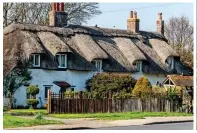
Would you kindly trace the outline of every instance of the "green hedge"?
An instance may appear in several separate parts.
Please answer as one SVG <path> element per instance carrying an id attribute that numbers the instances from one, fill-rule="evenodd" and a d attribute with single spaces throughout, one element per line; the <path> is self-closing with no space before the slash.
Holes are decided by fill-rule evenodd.
<path id="1" fill-rule="evenodd" d="M 27 87 L 27 94 L 35 95 L 39 93 L 39 89 L 37 85 L 31 85 Z"/>
<path id="2" fill-rule="evenodd" d="M 40 102 L 36 99 L 27 99 L 27 104 L 30 105 L 35 106 Z"/>
<path id="3" fill-rule="evenodd" d="M 134 86 L 136 82 L 137 81 L 133 78 L 132 78 L 130 74 L 111 73 L 100 73 L 95 75 L 94 75 L 91 79 L 87 80 L 86 85 L 86 89 L 89 91 L 97 93 L 107 92 L 111 91 L 112 92 L 120 92 L 124 90 L 122 89 L 125 89 L 127 93 L 131 93 L 132 89 Z"/>

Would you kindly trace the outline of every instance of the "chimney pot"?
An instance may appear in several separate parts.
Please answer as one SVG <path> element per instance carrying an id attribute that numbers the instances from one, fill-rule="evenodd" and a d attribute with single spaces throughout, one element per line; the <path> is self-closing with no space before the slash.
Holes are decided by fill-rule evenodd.
<path id="1" fill-rule="evenodd" d="M 57 6 L 57 11 L 60 11 L 60 4 L 58 2 L 57 4 L 56 8 Z"/>
<path id="2" fill-rule="evenodd" d="M 64 11 L 64 3 L 59 4 L 61 5 L 61 7 L 60 11 Z"/>
<path id="3" fill-rule="evenodd" d="M 137 12 L 135 10 L 134 15 L 134 17 L 132 18 L 137 19 Z"/>
<path id="4" fill-rule="evenodd" d="M 162 20 L 162 13 L 158 13 L 158 20 Z"/>
<path id="5" fill-rule="evenodd" d="M 52 11 L 56 11 L 56 3 L 52 3 Z"/>
<path id="6" fill-rule="evenodd" d="M 133 18 L 133 11 L 130 11 L 130 18 Z"/>

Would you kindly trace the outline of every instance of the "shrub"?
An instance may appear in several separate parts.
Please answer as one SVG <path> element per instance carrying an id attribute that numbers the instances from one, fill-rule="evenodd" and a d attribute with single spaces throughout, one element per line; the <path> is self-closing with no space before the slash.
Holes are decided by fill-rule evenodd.
<path id="1" fill-rule="evenodd" d="M 8 111 L 8 107 L 6 106 L 3 107 L 3 112 L 4 112 Z"/>
<path id="2" fill-rule="evenodd" d="M 33 107 L 38 106 L 36 105 L 40 102 L 36 99 L 27 99 L 27 104 L 33 106 Z"/>
<path id="3" fill-rule="evenodd" d="M 86 89 L 89 91 L 97 93 L 107 92 L 111 91 L 112 92 L 120 92 L 124 89 L 126 89 L 126 92 L 129 93 L 130 93 L 136 82 L 137 81 L 133 78 L 132 78 L 130 74 L 111 73 L 110 73 L 101 73 L 94 75 L 92 78 L 86 81 Z M 96 93 L 95 95 L 97 95 Z"/>
<path id="4" fill-rule="evenodd" d="M 137 80 L 137 84 L 136 82 L 134 89 L 132 90 L 132 94 L 135 96 L 143 98 L 144 97 L 150 96 L 150 95 L 152 92 L 152 87 L 150 82 L 147 78 L 143 77 L 141 77 Z"/>
<path id="5" fill-rule="evenodd" d="M 37 85 L 31 85 L 27 87 L 27 94 L 35 95 L 39 93 L 39 89 Z"/>
<path id="6" fill-rule="evenodd" d="M 152 89 L 152 95 L 156 96 L 154 97 L 158 97 L 162 98 L 167 97 L 167 92 L 165 88 L 164 87 L 154 86 Z"/>
<path id="7" fill-rule="evenodd" d="M 43 115 L 40 111 L 38 114 L 37 112 L 35 119 L 41 120 L 42 118 L 43 120 Z"/>

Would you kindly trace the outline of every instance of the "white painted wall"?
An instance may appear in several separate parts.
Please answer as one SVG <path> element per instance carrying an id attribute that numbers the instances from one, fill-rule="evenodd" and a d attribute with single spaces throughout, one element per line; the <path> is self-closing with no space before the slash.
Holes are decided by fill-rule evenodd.
<path id="1" fill-rule="evenodd" d="M 138 72 L 138 73 L 131 74 L 133 78 L 137 79 L 136 80 L 140 78 L 142 76 L 148 78 L 152 86 L 156 85 L 156 83 L 158 80 L 161 84 L 164 80 L 165 79 L 165 75 L 163 74 L 146 74 Z"/>
<path id="2" fill-rule="evenodd" d="M 58 93 L 60 89 L 61 88 L 53 83 L 55 81 L 63 81 L 67 82 L 73 86 L 77 86 L 74 88 L 77 90 L 84 90 L 86 80 L 92 77 L 94 73 L 95 72 L 81 71 L 69 71 L 71 70 L 63 71 L 46 70 L 38 69 L 30 69 L 32 77 L 33 77 L 31 81 L 30 80 L 30 84 L 34 85 L 38 85 L 38 86 L 40 90 L 39 94 L 37 95 L 37 99 L 41 98 L 41 100 L 39 104 L 38 103 L 38 107 L 42 106 L 46 103 L 45 94 L 45 86 L 42 85 L 52 85 L 51 87 L 51 91 L 54 92 Z M 17 105 L 21 105 L 25 106 L 26 104 L 26 87 L 24 86 L 22 86 L 15 92 L 14 97 L 17 99 L 16 104 Z M 42 104 L 42 105 L 40 104 L 41 102 Z"/>
<path id="3" fill-rule="evenodd" d="M 75 71 L 71 70 L 63 71 L 45 70 L 41 69 L 30 69 L 32 77 L 31 84 L 34 85 L 38 85 L 38 86 L 40 90 L 39 94 L 37 95 L 37 99 L 42 98 L 39 100 L 41 100 L 39 104 L 38 103 L 38 107 L 43 106 L 46 102 L 45 95 L 45 86 L 42 85 L 52 85 L 51 87 L 51 91 L 54 92 L 58 93 L 60 89 L 61 88 L 53 83 L 55 81 L 63 81 L 67 82 L 73 86 L 77 86 L 75 88 L 75 90 L 84 90 L 85 88 L 85 83 L 87 79 L 91 78 L 94 74 L 94 72 L 88 71 Z M 135 73 L 131 75 L 133 76 L 136 80 L 137 79 L 142 76 L 148 78 L 152 85 L 156 85 L 156 81 L 162 82 L 165 78 L 165 76 L 160 74 L 160 75 L 151 74 Z M 14 96 L 16 99 L 16 105 L 21 105 L 25 106 L 26 104 L 26 88 L 25 86 L 21 86 L 15 93 Z"/>

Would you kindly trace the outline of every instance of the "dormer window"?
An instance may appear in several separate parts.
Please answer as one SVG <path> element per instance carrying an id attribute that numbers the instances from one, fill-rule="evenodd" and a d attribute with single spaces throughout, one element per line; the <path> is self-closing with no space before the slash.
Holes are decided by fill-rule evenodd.
<path id="1" fill-rule="evenodd" d="M 167 62 L 169 66 L 170 69 L 174 69 L 175 65 L 174 57 L 168 57 Z"/>
<path id="2" fill-rule="evenodd" d="M 102 72 L 102 60 L 94 60 L 93 63 L 94 63 L 96 68 L 96 72 Z"/>
<path id="3" fill-rule="evenodd" d="M 65 54 L 56 54 L 56 58 L 58 63 L 58 68 L 67 68 L 67 55 Z"/>
<path id="4" fill-rule="evenodd" d="M 40 54 L 32 54 L 31 57 L 33 67 L 40 67 Z"/>
<path id="5" fill-rule="evenodd" d="M 141 72 L 142 72 L 142 61 L 136 61 L 136 66 L 138 71 Z"/>

